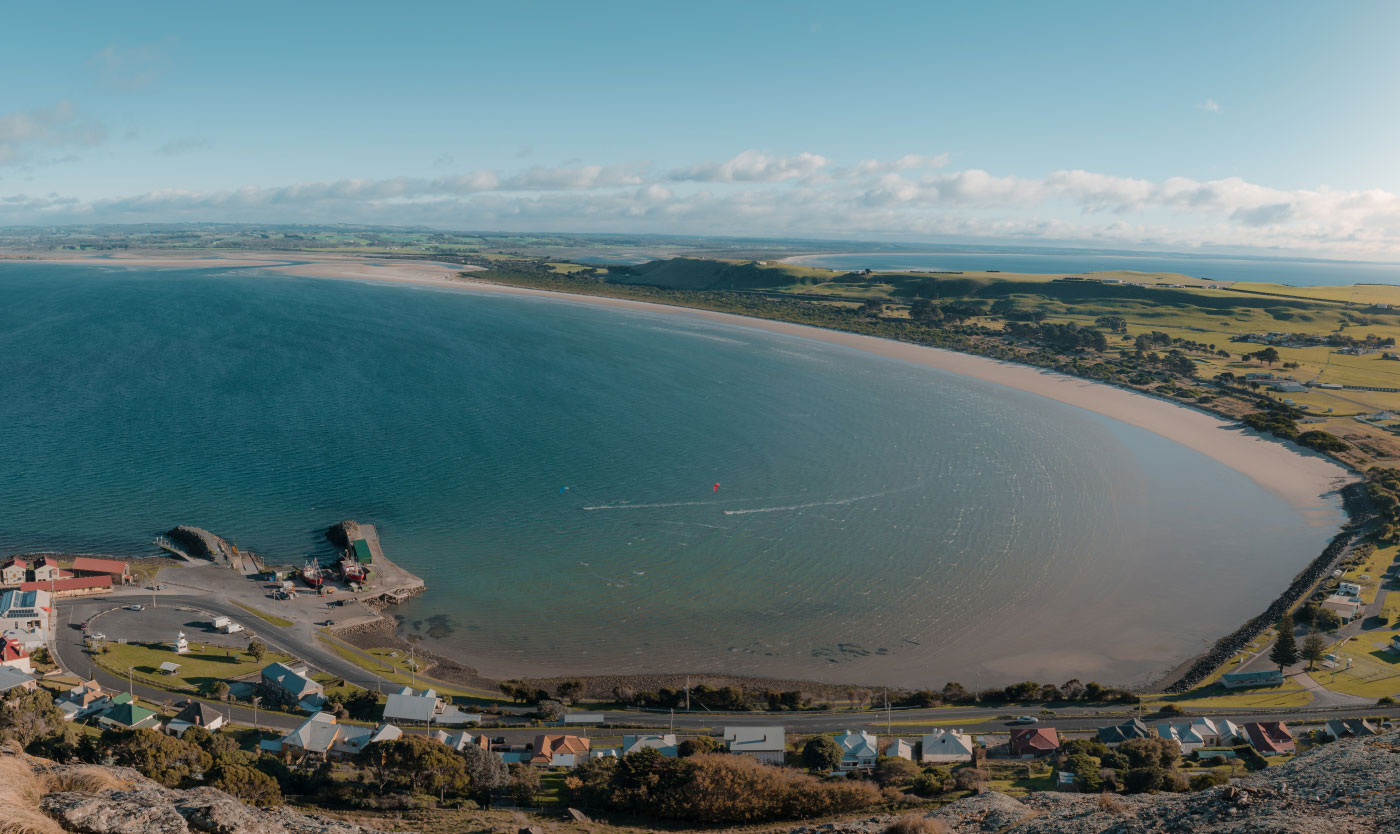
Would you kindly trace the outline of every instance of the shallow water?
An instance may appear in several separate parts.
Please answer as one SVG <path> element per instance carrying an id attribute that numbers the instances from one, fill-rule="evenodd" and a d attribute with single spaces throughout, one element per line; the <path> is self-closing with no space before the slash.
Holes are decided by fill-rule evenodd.
<path id="1" fill-rule="evenodd" d="M 207 527 L 272 560 L 294 563 L 323 548 L 321 531 L 344 517 L 377 523 L 389 557 L 428 580 L 429 592 L 401 608 L 406 630 L 492 674 L 713 671 L 905 685 L 1078 678 L 1127 683 L 1153 677 L 1259 611 L 1324 545 L 1340 516 L 1333 496 L 1313 520 L 1240 474 L 1156 435 L 1035 395 L 797 337 L 677 317 L 467 291 L 286 277 L 236 269 L 176 270 L 0 263 L 0 548 L 152 553 L 151 537 L 180 522 Z"/>

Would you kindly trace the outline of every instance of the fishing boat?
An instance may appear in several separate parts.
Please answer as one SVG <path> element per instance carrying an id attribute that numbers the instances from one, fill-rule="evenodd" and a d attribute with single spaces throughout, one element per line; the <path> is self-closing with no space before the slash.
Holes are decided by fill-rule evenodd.
<path id="1" fill-rule="evenodd" d="M 313 588 L 319 588 L 323 585 L 325 580 L 322 570 L 315 561 L 309 560 L 300 573 L 301 578 L 307 585 Z"/>
<path id="2" fill-rule="evenodd" d="M 345 558 L 339 564 L 339 571 L 343 580 L 347 582 L 364 582 L 367 577 L 368 573 L 366 568 L 353 558 Z"/>

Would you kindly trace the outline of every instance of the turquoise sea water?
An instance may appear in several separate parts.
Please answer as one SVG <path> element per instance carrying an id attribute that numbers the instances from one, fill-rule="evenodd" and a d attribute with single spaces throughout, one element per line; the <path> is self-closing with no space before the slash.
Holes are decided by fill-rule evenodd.
<path id="1" fill-rule="evenodd" d="M 1337 522 L 1335 498 L 1319 499 L 1325 517 L 1311 520 L 1238 473 L 1155 435 L 1035 395 L 802 338 L 673 316 L 455 290 L 288 277 L 239 269 L 174 270 L 3 263 L 0 275 L 0 552 L 51 549 L 152 555 L 151 537 L 180 522 L 207 527 L 272 560 L 296 563 L 322 548 L 321 531 L 344 517 L 377 523 L 389 556 L 427 579 L 430 592 L 400 608 L 404 629 L 492 674 L 715 671 L 888 684 L 994 683 L 1029 678 L 1132 682 L 1153 676 L 1259 611 L 1324 544 Z"/>
<path id="2" fill-rule="evenodd" d="M 1215 256 L 1163 253 L 1143 253 L 1090 250 L 1040 250 L 1010 247 L 980 250 L 969 248 L 938 249 L 923 253 L 882 253 L 803 256 L 797 262 L 812 266 L 843 270 L 873 269 L 878 270 L 992 271 L 1030 273 L 1075 273 L 1117 270 L 1178 273 L 1214 281 L 1230 282 L 1237 281 L 1270 282 L 1293 286 L 1337 285 L 1361 283 L 1400 284 L 1400 263 Z"/>

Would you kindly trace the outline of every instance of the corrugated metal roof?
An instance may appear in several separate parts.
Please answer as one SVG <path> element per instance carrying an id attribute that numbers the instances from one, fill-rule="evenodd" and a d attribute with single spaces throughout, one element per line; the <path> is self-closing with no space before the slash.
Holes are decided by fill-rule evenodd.
<path id="1" fill-rule="evenodd" d="M 357 561 L 362 564 L 372 564 L 373 560 L 372 554 L 365 539 L 356 539 L 351 544 L 352 548 Z"/>

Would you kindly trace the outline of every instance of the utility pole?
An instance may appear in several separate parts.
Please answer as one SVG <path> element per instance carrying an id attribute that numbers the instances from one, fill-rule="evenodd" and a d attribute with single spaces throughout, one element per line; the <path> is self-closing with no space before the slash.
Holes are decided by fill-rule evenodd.
<path id="1" fill-rule="evenodd" d="M 133 680 L 134 676 L 133 671 L 134 667 L 129 666 L 128 670 L 129 678 L 129 689 L 128 694 L 134 697 L 134 693 L 133 691 L 134 687 Z"/>
<path id="2" fill-rule="evenodd" d="M 670 732 L 674 734 L 674 708 L 671 708 L 670 713 Z"/>
<path id="3" fill-rule="evenodd" d="M 686 711 L 687 713 L 691 710 L 690 703 L 690 680 L 687 675 L 685 688 L 686 702 Z"/>
<path id="4" fill-rule="evenodd" d="M 892 713 L 888 697 L 888 690 L 886 686 L 884 689 L 884 699 L 887 712 L 887 735 L 892 733 Z"/>

